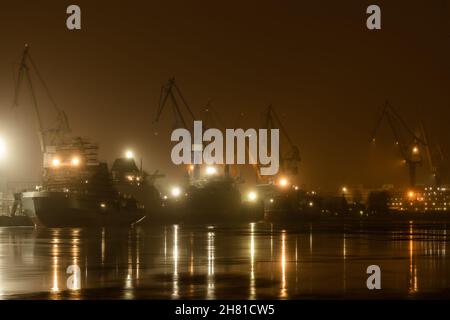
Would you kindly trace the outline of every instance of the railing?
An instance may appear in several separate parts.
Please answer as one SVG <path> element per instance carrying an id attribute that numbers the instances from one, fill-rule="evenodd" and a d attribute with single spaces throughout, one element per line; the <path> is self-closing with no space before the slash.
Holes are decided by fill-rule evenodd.
<path id="1" fill-rule="evenodd" d="M 8 199 L 0 199 L 0 216 L 10 216 L 11 210 L 12 208 L 14 203 L 14 199 L 6 198 Z"/>

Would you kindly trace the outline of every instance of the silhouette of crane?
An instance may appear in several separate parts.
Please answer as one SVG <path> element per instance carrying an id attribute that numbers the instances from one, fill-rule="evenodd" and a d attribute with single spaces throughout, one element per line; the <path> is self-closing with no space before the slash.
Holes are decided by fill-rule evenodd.
<path id="1" fill-rule="evenodd" d="M 421 148 L 428 148 L 428 142 L 418 135 L 409 127 L 405 121 L 388 101 L 386 101 L 382 109 L 381 115 L 380 115 L 372 132 L 372 142 L 375 143 L 377 134 L 384 119 L 386 119 L 394 137 L 396 145 L 397 145 L 401 156 L 409 169 L 409 186 L 414 188 L 416 184 L 417 166 L 422 165 L 423 161 L 421 153 Z"/>
<path id="2" fill-rule="evenodd" d="M 29 46 L 26 44 L 23 52 L 19 69 L 15 90 L 13 106 L 18 106 L 19 102 L 19 96 L 24 78 L 26 79 L 30 93 L 32 98 L 38 137 L 40 144 L 41 152 L 45 154 L 47 145 L 54 145 L 61 141 L 67 133 L 71 132 L 68 119 L 66 113 L 61 109 L 57 105 L 51 94 L 51 93 L 43 78 L 37 68 L 29 52 Z M 56 123 L 52 128 L 45 130 L 41 116 L 41 114 L 30 71 L 33 71 L 44 88 L 49 99 L 56 112 Z"/>
<path id="3" fill-rule="evenodd" d="M 293 142 L 275 110 L 272 105 L 269 105 L 265 113 L 264 126 L 266 128 L 269 130 L 274 129 L 279 129 L 282 135 L 288 143 L 288 148 L 280 148 L 280 169 L 281 173 L 286 175 L 293 176 L 298 175 L 298 165 L 301 160 L 299 149 Z"/>

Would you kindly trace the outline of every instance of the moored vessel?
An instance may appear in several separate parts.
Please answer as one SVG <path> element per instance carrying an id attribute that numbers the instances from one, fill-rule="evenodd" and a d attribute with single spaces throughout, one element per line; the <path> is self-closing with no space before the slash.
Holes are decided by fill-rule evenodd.
<path id="1" fill-rule="evenodd" d="M 144 208 L 133 197 L 121 194 L 114 185 L 106 163 L 98 161 L 97 156 L 98 147 L 82 138 L 73 138 L 71 141 L 47 148 L 44 160 L 43 184 L 34 191 L 28 191 L 21 194 L 22 208 L 25 214 L 31 218 L 35 225 L 51 227 L 73 227 L 121 225 L 130 225 L 145 217 Z"/>

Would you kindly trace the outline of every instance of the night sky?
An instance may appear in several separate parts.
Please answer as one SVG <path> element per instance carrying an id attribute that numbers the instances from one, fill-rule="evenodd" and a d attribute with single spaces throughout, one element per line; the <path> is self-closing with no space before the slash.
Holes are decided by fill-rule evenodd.
<path id="1" fill-rule="evenodd" d="M 300 183 L 332 190 L 344 184 L 363 184 L 372 188 L 386 183 L 407 184 L 407 171 L 400 164 L 388 127 L 384 125 L 376 148 L 369 143 L 372 127 L 384 102 L 387 98 L 413 127 L 421 120 L 426 124 L 433 139 L 450 151 L 449 121 L 450 117 L 450 2 L 442 0 L 424 1 L 304 1 L 297 0 L 219 1 L 3 1 L 0 9 L 0 133 L 8 142 L 9 154 L 0 167 L 13 180 L 38 180 L 41 161 L 28 91 L 23 89 L 19 108 L 11 109 L 14 91 L 14 75 L 25 42 L 30 44 L 32 56 L 59 106 L 66 111 L 75 134 L 89 137 L 101 146 L 101 158 L 110 162 L 128 147 L 144 160 L 144 167 L 148 172 L 158 169 L 168 175 L 167 181 L 175 181 L 181 174 L 170 162 L 170 132 L 173 122 L 171 112 L 166 112 L 158 126 L 153 124 L 162 84 L 173 76 L 193 109 L 199 114 L 210 99 L 227 127 L 262 127 L 262 111 L 272 103 L 301 151 Z M 66 27 L 66 6 L 77 3 L 82 9 L 82 31 L 69 31 Z M 382 31 L 369 31 L 366 27 L 366 7 L 371 4 L 380 4 L 382 12 Z M 49 126 L 54 115 L 42 87 L 35 88 Z M 425 182 L 429 175 L 424 168 L 418 182 Z"/>

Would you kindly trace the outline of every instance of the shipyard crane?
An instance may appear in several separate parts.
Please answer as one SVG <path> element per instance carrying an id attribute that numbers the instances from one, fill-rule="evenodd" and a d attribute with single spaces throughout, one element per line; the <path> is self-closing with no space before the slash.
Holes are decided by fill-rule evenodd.
<path id="1" fill-rule="evenodd" d="M 174 126 L 176 128 L 184 128 L 188 129 L 186 121 L 181 108 L 182 106 L 186 110 L 188 115 L 193 121 L 196 119 L 194 114 L 192 110 L 185 99 L 175 81 L 175 78 L 170 78 L 166 84 L 162 86 L 161 91 L 159 105 L 154 123 L 158 123 L 169 98 L 172 103 L 172 109 L 174 116 L 175 121 Z"/>
<path id="2" fill-rule="evenodd" d="M 432 142 L 423 122 L 420 122 L 420 134 L 422 138 L 426 143 L 425 150 L 428 165 L 431 172 L 433 176 L 435 185 L 439 187 L 442 183 L 444 172 L 444 165 L 447 158 L 446 157 L 439 143 L 434 143 Z"/>
<path id="3" fill-rule="evenodd" d="M 416 176 L 417 166 L 422 165 L 423 161 L 420 148 L 428 148 L 428 142 L 418 135 L 409 127 L 405 121 L 387 100 L 384 105 L 380 116 L 377 121 L 372 133 L 372 142 L 376 142 L 376 136 L 384 119 L 386 119 L 394 137 L 396 145 L 398 146 L 400 154 L 409 169 L 409 187 L 415 187 L 416 183 Z"/>
<path id="4" fill-rule="evenodd" d="M 40 143 L 41 152 L 46 153 L 46 147 L 50 145 L 54 145 L 61 141 L 67 133 L 70 133 L 70 128 L 67 116 L 63 110 L 58 107 L 49 89 L 34 62 L 30 54 L 28 45 L 26 44 L 22 55 L 16 83 L 13 106 L 19 106 L 19 95 L 22 84 L 25 78 L 31 95 L 35 117 L 38 138 Z M 31 75 L 31 72 L 33 72 L 43 87 L 56 113 L 56 123 L 52 128 L 45 130 L 44 127 L 41 115 L 41 111 L 39 107 Z"/>
<path id="5" fill-rule="evenodd" d="M 298 175 L 298 165 L 301 160 L 299 149 L 293 142 L 275 110 L 272 105 L 269 105 L 265 114 L 264 125 L 268 130 L 275 129 L 279 129 L 282 135 L 286 140 L 288 144 L 288 149 L 280 149 L 280 169 L 281 173 L 286 175 L 293 176 Z"/>
<path id="6" fill-rule="evenodd" d="M 216 128 L 224 132 L 225 132 L 226 128 L 225 124 L 221 116 L 214 106 L 211 99 L 209 99 L 203 110 L 203 115 L 204 124 L 205 128 Z M 224 166 L 224 173 L 226 177 L 232 177 L 238 183 L 243 183 L 243 181 L 239 170 L 238 174 L 238 165 L 233 166 L 225 163 Z M 246 148 L 248 149 L 247 143 Z M 248 150 L 245 151 L 248 152 Z"/>
<path id="7" fill-rule="evenodd" d="M 167 104 L 167 101 L 170 99 L 172 103 L 172 110 L 174 118 L 174 128 L 184 128 L 190 131 L 190 126 L 188 126 L 185 118 L 184 113 L 186 113 L 193 122 L 196 118 L 192 110 L 188 104 L 181 91 L 177 85 L 174 77 L 171 77 L 165 85 L 162 86 L 161 91 L 159 103 L 154 123 L 158 123 Z M 192 172 L 194 181 L 198 179 L 200 175 L 200 169 L 199 165 L 194 165 Z M 183 113 L 183 106 L 185 111 Z"/>

